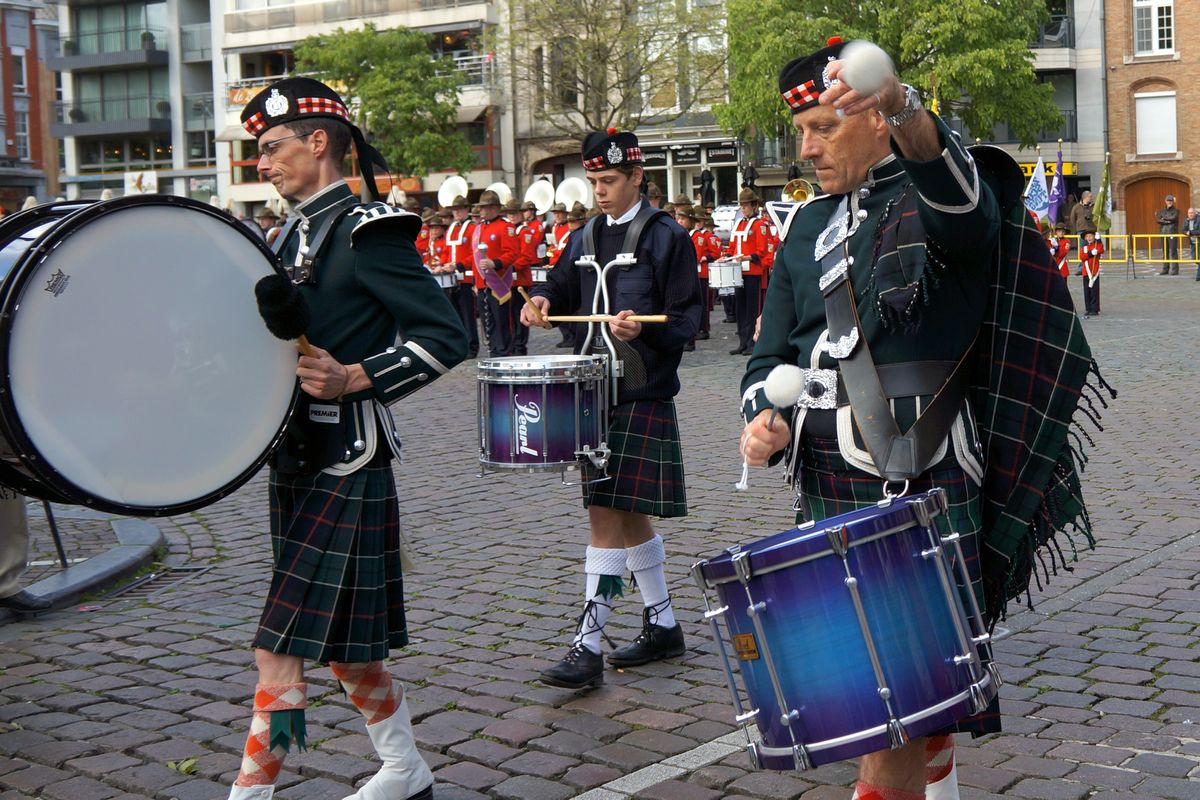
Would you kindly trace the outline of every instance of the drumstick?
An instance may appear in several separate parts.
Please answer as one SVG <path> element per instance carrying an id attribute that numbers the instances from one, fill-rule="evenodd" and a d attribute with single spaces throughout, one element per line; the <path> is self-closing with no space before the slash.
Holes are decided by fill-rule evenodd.
<path id="1" fill-rule="evenodd" d="M 546 327 L 547 321 L 543 316 L 540 308 L 532 302 L 531 298 L 523 286 L 518 286 L 517 289 L 526 304 L 534 315 L 537 322 L 541 327 Z"/>
<path id="2" fill-rule="evenodd" d="M 615 315 L 601 314 L 593 314 L 591 315 L 556 315 L 546 316 L 545 320 L 551 322 L 606 322 L 618 319 Z M 669 320 L 665 314 L 657 315 L 634 315 L 624 318 L 627 321 L 643 323 L 665 323 Z"/>

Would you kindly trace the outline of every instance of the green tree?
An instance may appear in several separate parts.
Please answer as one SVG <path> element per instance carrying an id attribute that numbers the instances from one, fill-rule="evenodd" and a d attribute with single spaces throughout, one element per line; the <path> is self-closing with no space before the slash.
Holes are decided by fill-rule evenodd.
<path id="1" fill-rule="evenodd" d="M 587 132 L 612 127 L 633 131 L 641 124 L 666 123 L 726 96 L 726 50 L 723 39 L 724 16 L 718 4 L 690 5 L 684 0 L 507 0 L 508 24 L 496 33 L 496 49 L 510 54 L 515 92 L 541 126 L 571 139 L 581 139 Z"/>
<path id="2" fill-rule="evenodd" d="M 436 170 L 450 169 L 466 173 L 475 162 L 470 142 L 456 129 L 460 76 L 450 58 L 434 59 L 428 34 L 402 28 L 381 31 L 368 24 L 361 30 L 346 31 L 340 28 L 328 35 L 308 37 L 295 46 L 296 72 L 309 74 L 337 88 L 347 98 L 358 125 L 366 132 L 396 174 L 423 177 Z"/>
<path id="3" fill-rule="evenodd" d="M 1063 117 L 1052 101 L 1052 86 L 1038 82 L 1029 45 L 1049 17 L 1046 4 L 1024 0 L 857 0 L 833 4 L 822 0 L 727 0 L 732 100 L 714 109 L 721 126 L 736 133 L 777 130 L 788 118 L 778 92 L 778 71 L 791 59 L 822 47 L 829 36 L 838 35 L 847 41 L 862 37 L 878 44 L 893 57 L 900 78 L 920 89 L 927 102 L 936 94 L 942 116 L 959 117 L 973 134 L 986 141 L 996 123 L 1008 123 L 1023 144 L 1033 145 L 1042 129 L 1059 125 Z"/>

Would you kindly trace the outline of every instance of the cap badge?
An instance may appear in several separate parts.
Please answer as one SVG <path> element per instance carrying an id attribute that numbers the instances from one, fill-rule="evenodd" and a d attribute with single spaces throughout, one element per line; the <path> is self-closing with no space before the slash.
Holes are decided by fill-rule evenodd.
<path id="1" fill-rule="evenodd" d="M 620 164 L 624 158 L 622 150 L 614 141 L 610 146 L 606 153 L 606 157 L 609 163 L 614 164 Z"/>
<path id="2" fill-rule="evenodd" d="M 287 114 L 289 107 L 289 103 L 287 98 L 279 93 L 278 89 L 272 89 L 271 94 L 264 102 L 264 108 L 267 114 L 272 117 L 278 117 Z"/>

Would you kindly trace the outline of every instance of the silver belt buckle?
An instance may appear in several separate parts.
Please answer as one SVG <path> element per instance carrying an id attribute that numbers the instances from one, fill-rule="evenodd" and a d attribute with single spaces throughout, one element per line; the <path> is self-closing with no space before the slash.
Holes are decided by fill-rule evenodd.
<path id="1" fill-rule="evenodd" d="M 823 369 L 801 368 L 804 383 L 804 387 L 797 401 L 797 407 L 807 409 L 836 410 L 837 406 L 838 371 L 833 369 Z"/>

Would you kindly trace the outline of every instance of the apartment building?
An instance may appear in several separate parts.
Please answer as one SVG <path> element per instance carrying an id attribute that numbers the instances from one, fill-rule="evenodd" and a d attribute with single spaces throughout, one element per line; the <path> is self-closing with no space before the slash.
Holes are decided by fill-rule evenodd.
<path id="1" fill-rule="evenodd" d="M 54 104 L 50 130 L 63 143 L 63 192 L 68 198 L 96 199 L 108 188 L 118 195 L 131 192 L 171 194 L 208 200 L 216 188 L 211 35 L 207 0 L 131 0 L 124 2 L 65 0 L 58 5 L 60 36 L 58 52 L 48 60 L 51 68 L 61 72 L 61 98 Z"/>
<path id="2" fill-rule="evenodd" d="M 31 196 L 42 203 L 58 194 L 58 147 L 50 133 L 49 104 L 55 96 L 55 75 L 47 68 L 46 56 L 56 50 L 58 27 L 54 8 L 32 0 L 0 0 L 0 177 L 0 207 L 10 212 L 18 209 Z"/>
<path id="3" fill-rule="evenodd" d="M 239 213 L 250 213 L 278 196 L 271 185 L 259 181 L 255 169 L 258 153 L 253 139 L 243 131 L 238 118 L 246 102 L 263 87 L 294 69 L 294 45 L 306 37 L 359 28 L 368 20 L 378 29 L 404 27 L 429 33 L 431 54 L 451 56 L 463 76 L 458 123 L 475 149 L 475 167 L 465 176 L 475 196 L 493 181 L 513 182 L 512 118 L 508 109 L 502 60 L 487 49 L 491 33 L 501 17 L 496 3 L 456 0 L 212 0 L 213 37 L 222 56 L 213 63 L 213 79 L 220 88 L 215 104 L 220 127 L 217 137 L 217 193 L 224 203 Z M 430 205 L 448 172 L 424 176 L 392 175 L 393 185 Z M 358 175 L 351 175 L 349 181 L 357 191 Z"/>
<path id="4" fill-rule="evenodd" d="M 1115 203 L 1114 230 L 1119 233 L 1142 234 L 1159 233 L 1153 212 L 1164 207 L 1165 195 L 1175 194 L 1177 207 L 1184 210 L 1200 201 L 1193 188 L 1200 177 L 1200 133 L 1187 122 L 1194 119 L 1193 111 L 1200 111 L 1200 87 L 1196 86 L 1195 57 L 1200 51 L 1200 34 L 1179 15 L 1196 9 L 1171 0 L 1109 0 L 1105 3 L 1107 87 L 1110 161 Z"/>

